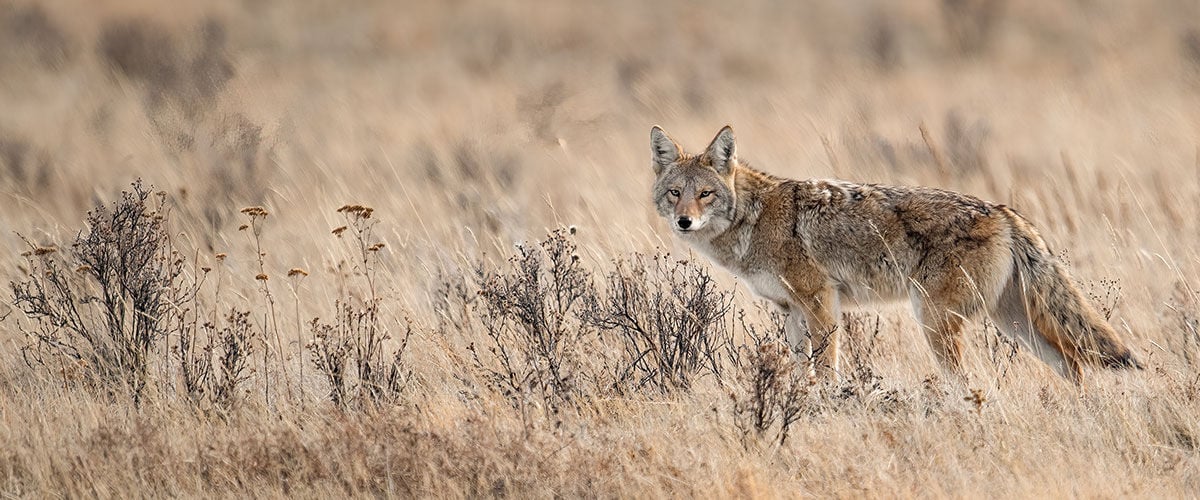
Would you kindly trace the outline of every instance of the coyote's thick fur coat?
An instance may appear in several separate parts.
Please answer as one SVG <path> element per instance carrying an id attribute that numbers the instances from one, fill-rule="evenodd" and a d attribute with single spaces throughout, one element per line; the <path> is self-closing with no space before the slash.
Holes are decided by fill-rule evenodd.
<path id="1" fill-rule="evenodd" d="M 738 160 L 732 129 L 724 127 L 701 155 L 686 154 L 660 127 L 651 130 L 652 159 L 656 177 L 653 194 L 656 207 L 678 236 L 740 277 L 757 293 L 789 313 L 785 329 L 794 348 L 809 354 L 818 375 L 838 372 L 839 307 L 843 304 L 855 305 L 879 301 L 909 300 L 934 352 L 945 368 L 960 370 L 963 322 L 983 312 L 989 313 L 996 324 L 1064 376 L 1080 382 L 1084 363 L 1140 368 L 1140 364 L 1106 320 L 1086 300 L 1030 222 L 1009 207 L 941 189 L 860 184 L 837 180 L 790 180 L 757 171 Z"/>

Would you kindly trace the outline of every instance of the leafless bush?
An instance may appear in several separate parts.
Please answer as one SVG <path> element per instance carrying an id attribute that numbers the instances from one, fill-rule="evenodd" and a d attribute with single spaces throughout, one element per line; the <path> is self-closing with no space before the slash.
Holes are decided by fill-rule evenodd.
<path id="1" fill-rule="evenodd" d="M 615 381 L 619 390 L 629 389 L 635 391 L 650 389 L 661 392 L 690 388 L 696 379 L 706 373 L 720 376 L 722 372 L 721 354 L 732 341 L 732 334 L 725 321 L 732 307 L 732 295 L 717 288 L 716 283 L 704 268 L 685 260 L 674 260 L 668 255 L 645 256 L 636 254 L 631 260 L 616 262 L 617 269 L 607 276 L 603 298 L 598 298 L 587 309 L 585 316 L 587 322 L 616 337 L 623 350 Z"/>
<path id="2" fill-rule="evenodd" d="M 390 333 L 379 326 L 377 303 L 357 311 L 344 313 L 344 316 L 352 314 L 353 322 L 359 329 L 355 339 L 355 365 L 359 382 L 359 401 L 369 401 L 377 405 L 390 404 L 398 400 L 411 376 L 411 372 L 403 362 L 403 357 L 413 330 L 412 325 L 408 324 L 396 347 L 390 350 L 385 347 L 385 342 L 392 339 Z"/>
<path id="3" fill-rule="evenodd" d="M 403 357 L 413 327 L 409 325 L 396 348 L 389 350 L 385 342 L 393 339 L 380 320 L 378 300 L 363 306 L 356 306 L 342 302 L 337 303 L 337 313 L 332 323 L 324 323 L 318 318 L 310 322 L 314 339 L 308 346 L 314 355 L 314 364 L 329 385 L 329 400 L 340 408 L 361 407 L 369 403 L 378 406 L 394 403 L 400 398 L 412 372 L 403 364 Z"/>
<path id="4" fill-rule="evenodd" d="M 211 321 L 199 326 L 206 339 L 205 345 L 200 345 L 196 329 L 189 326 L 181 331 L 177 353 L 180 365 L 180 380 L 189 399 L 197 406 L 212 405 L 220 411 L 231 411 L 241 397 L 239 390 L 250 377 L 252 370 L 251 366 L 255 343 L 262 343 L 257 331 L 250 322 L 250 312 L 233 310 L 227 315 L 225 326 L 219 327 Z"/>
<path id="5" fill-rule="evenodd" d="M 147 384 L 150 356 L 155 345 L 184 318 L 177 312 L 195 295 L 197 284 L 183 276 L 183 261 L 172 247 L 166 222 L 169 212 L 162 195 L 153 195 L 138 182 L 110 207 L 100 206 L 87 214 L 87 229 L 77 236 L 71 250 L 65 255 L 53 247 L 37 245 L 27 240 L 30 275 L 24 281 L 10 282 L 15 306 L 35 323 L 26 333 L 35 341 L 24 351 L 42 365 L 65 358 L 84 367 L 98 383 L 120 382 L 138 403 Z"/>
<path id="6" fill-rule="evenodd" d="M 314 318 L 310 324 L 314 337 L 307 347 L 313 354 L 313 361 L 316 368 L 324 377 L 329 386 L 328 396 L 333 404 L 343 409 L 348 405 L 349 385 L 347 366 L 353 348 L 351 339 L 347 332 L 339 328 L 344 326 L 340 321 L 334 324 L 326 324 L 321 322 L 319 318 Z M 339 312 L 343 309 L 338 307 Z"/>
<path id="7" fill-rule="evenodd" d="M 357 205 L 345 205 L 337 210 L 345 217 L 346 224 L 334 229 L 333 233 L 342 239 L 347 233 L 357 260 L 350 266 L 355 278 L 363 282 L 363 295 L 353 295 L 344 283 L 342 296 L 335 304 L 334 321 L 326 323 L 315 317 L 309 324 L 314 338 L 307 346 L 314 356 L 314 364 L 329 385 L 329 398 L 338 408 L 362 407 L 368 404 L 378 406 L 395 403 L 400 397 L 412 373 L 403 362 L 403 357 L 413 330 L 410 322 L 397 346 L 391 349 L 387 345 L 393 338 L 380 313 L 381 298 L 376 295 L 375 283 L 379 254 L 386 244 L 375 240 L 374 230 L 377 220 L 373 218 L 373 208 Z"/>
<path id="8" fill-rule="evenodd" d="M 532 402 L 548 413 L 556 413 L 562 406 L 571 404 L 585 389 L 586 380 L 581 359 L 589 332 L 586 324 L 578 320 L 579 309 L 595 293 L 590 274 L 580 263 L 571 235 L 574 230 L 556 229 L 537 245 L 520 244 L 507 269 L 496 272 L 478 270 L 480 300 L 476 302 L 476 310 L 489 343 L 482 348 L 473 343 L 468 347 L 476 366 L 483 372 L 489 385 L 511 401 L 514 406 L 526 413 Z"/>
<path id="9" fill-rule="evenodd" d="M 761 338 L 755 345 L 745 347 L 744 363 L 740 365 L 737 390 L 731 391 L 734 422 L 744 437 L 762 438 L 773 431 L 772 440 L 782 444 L 786 442 L 791 426 L 804 415 L 809 384 L 787 344 L 779 339 Z"/>
<path id="10" fill-rule="evenodd" d="M 881 333 L 882 319 L 878 314 L 870 315 L 859 313 L 843 313 L 842 324 L 844 328 L 845 364 L 846 370 L 844 374 L 848 379 L 865 383 L 869 383 L 880 378 L 875 373 L 871 361 L 874 356 L 879 345 L 878 341 Z"/>
<path id="11" fill-rule="evenodd" d="M 1122 296 L 1122 287 L 1119 280 L 1114 279 L 1102 278 L 1098 282 L 1088 281 L 1086 293 L 1102 314 L 1106 321 L 1110 320 L 1120 303 Z"/>

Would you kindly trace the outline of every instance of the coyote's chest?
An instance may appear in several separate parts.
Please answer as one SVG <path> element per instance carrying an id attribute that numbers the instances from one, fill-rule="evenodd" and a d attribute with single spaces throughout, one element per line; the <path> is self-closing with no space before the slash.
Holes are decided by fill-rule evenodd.
<path id="1" fill-rule="evenodd" d="M 791 285 L 781 276 L 773 273 L 763 272 L 762 271 L 738 275 L 756 295 L 778 304 L 785 304 L 790 302 L 791 292 Z"/>
<path id="2" fill-rule="evenodd" d="M 751 234 L 747 227 L 740 230 L 731 231 L 718 240 L 697 240 L 689 241 L 692 247 L 732 273 L 753 292 L 764 299 L 781 304 L 789 303 L 793 287 L 778 273 L 767 269 L 750 254 L 751 246 Z"/>

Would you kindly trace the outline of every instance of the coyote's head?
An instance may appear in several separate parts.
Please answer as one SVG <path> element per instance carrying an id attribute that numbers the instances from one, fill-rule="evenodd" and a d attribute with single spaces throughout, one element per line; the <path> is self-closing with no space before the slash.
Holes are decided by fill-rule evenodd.
<path id="1" fill-rule="evenodd" d="M 658 213 L 667 219 L 673 230 L 682 235 L 716 235 L 728 228 L 734 215 L 735 195 L 733 188 L 733 171 L 737 161 L 733 132 L 730 126 L 723 127 L 703 153 L 697 155 L 687 154 L 659 126 L 654 126 L 651 131 L 652 164 L 657 177 L 653 194 Z"/>

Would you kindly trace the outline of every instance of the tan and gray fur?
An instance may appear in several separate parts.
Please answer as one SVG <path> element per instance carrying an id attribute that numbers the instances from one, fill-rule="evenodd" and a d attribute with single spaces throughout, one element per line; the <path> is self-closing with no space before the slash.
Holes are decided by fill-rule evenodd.
<path id="1" fill-rule="evenodd" d="M 987 312 L 997 325 L 1065 377 L 1080 382 L 1085 363 L 1117 367 L 1142 367 L 1115 331 L 1087 301 L 1029 221 L 1010 208 L 966 195 L 933 188 L 860 184 L 839 180 L 788 180 L 756 170 L 739 160 L 732 129 L 726 125 L 701 154 L 687 154 L 658 125 L 651 130 L 652 162 L 656 177 L 653 194 L 657 209 L 680 238 L 745 281 L 755 293 L 777 304 L 787 315 L 786 332 L 793 349 L 810 357 L 813 374 L 825 379 L 838 372 L 840 307 L 895 301 L 909 301 L 935 355 L 944 367 L 961 373 L 962 341 L 963 322 Z"/>

